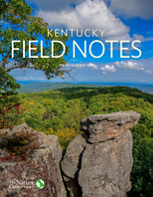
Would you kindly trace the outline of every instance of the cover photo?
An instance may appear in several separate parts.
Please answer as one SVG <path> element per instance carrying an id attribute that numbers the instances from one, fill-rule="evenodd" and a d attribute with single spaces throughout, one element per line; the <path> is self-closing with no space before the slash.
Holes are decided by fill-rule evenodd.
<path id="1" fill-rule="evenodd" d="M 147 0 L 36 0 L 0 0 L 0 197 L 149 197 L 153 196 L 152 184 L 153 180 L 152 176 L 153 132 L 153 0 Z"/>

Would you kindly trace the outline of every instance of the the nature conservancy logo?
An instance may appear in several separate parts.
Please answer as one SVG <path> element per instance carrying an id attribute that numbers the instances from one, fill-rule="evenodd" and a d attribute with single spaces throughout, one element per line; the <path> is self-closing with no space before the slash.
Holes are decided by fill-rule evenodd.
<path id="1" fill-rule="evenodd" d="M 42 180 L 40 179 L 36 181 L 35 186 L 39 189 L 43 189 L 45 185 L 45 182 Z"/>
<path id="2" fill-rule="evenodd" d="M 21 188 L 28 189 L 34 189 L 35 187 L 35 182 L 34 181 L 30 181 L 26 180 L 28 181 L 15 180 L 16 179 L 10 181 L 10 183 L 9 188 L 16 189 L 23 189 Z"/>
<path id="3" fill-rule="evenodd" d="M 41 179 L 37 180 L 36 182 L 34 181 L 28 180 L 30 181 L 26 180 L 28 181 L 14 180 L 16 179 L 12 180 L 11 179 L 9 186 L 10 189 L 23 189 L 21 188 L 28 189 L 37 189 L 35 188 L 39 189 L 43 189 L 45 185 L 45 182 Z"/>

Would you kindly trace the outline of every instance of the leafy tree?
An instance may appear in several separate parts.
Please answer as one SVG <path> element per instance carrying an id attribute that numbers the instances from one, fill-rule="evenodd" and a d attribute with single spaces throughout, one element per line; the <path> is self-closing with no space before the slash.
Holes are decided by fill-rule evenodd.
<path id="1" fill-rule="evenodd" d="M 48 28 L 48 24 L 43 22 L 43 19 L 39 17 L 33 15 L 34 10 L 31 10 L 31 7 L 26 4 L 25 0 L 0 0 L 0 62 L 0 117 L 0 122 L 5 122 L 4 117 L 9 117 L 8 111 L 14 107 L 19 102 L 17 97 L 7 97 L 12 94 L 20 87 L 16 80 L 8 73 L 15 69 L 21 69 L 25 68 L 44 71 L 45 75 L 49 79 L 55 76 L 63 76 L 66 70 L 62 69 L 62 65 L 66 64 L 66 60 L 62 57 L 58 58 L 40 58 L 41 46 L 39 41 L 37 45 L 31 44 L 31 48 L 37 48 L 37 50 L 32 50 L 31 54 L 35 57 L 38 53 L 38 58 L 29 58 L 29 52 L 28 52 L 30 40 L 37 41 L 43 40 L 43 56 L 50 56 L 51 52 L 51 39 L 61 41 L 65 44 L 69 37 L 59 35 L 57 39 L 54 32 L 52 32 L 53 38 L 48 37 L 47 32 Z M 54 46 L 54 55 L 60 55 L 63 49 L 62 45 L 56 43 Z M 16 51 L 12 59 L 12 40 L 21 40 L 21 43 L 16 43 L 15 47 L 19 48 L 21 50 Z M 25 59 L 23 56 L 24 47 L 22 41 L 25 40 Z M 66 45 L 66 50 L 65 55 L 68 55 L 69 48 Z M 3 111 L 6 114 L 1 115 Z"/>
<path id="2" fill-rule="evenodd" d="M 152 178 L 153 163 L 152 156 L 153 152 L 150 139 L 149 138 L 150 136 L 148 130 L 146 126 L 142 124 L 137 124 L 133 130 L 134 145 L 133 149 L 133 153 L 134 163 L 132 172 L 131 176 L 132 186 L 132 190 L 130 191 L 128 196 L 131 197 L 151 197 L 152 195 L 153 190 L 152 189 Z"/>
<path id="3" fill-rule="evenodd" d="M 0 83 L 0 98 L 2 95 L 2 93 L 6 93 L 7 92 L 8 94 L 12 92 L 10 91 L 15 91 L 16 89 L 20 87 L 20 85 L 16 83 L 16 80 L 8 73 L 1 67 L 0 68 L 0 80 L 1 78 Z"/>
<path id="4" fill-rule="evenodd" d="M 31 48 L 38 48 L 32 51 L 32 56 L 36 56 L 38 53 L 38 58 L 29 58 L 28 52 L 29 46 L 29 40 L 38 40 L 38 41 L 42 40 L 44 44 L 43 48 L 43 52 L 45 56 L 50 56 L 51 52 L 51 40 L 57 40 L 61 41 L 65 44 L 68 39 L 65 35 L 61 35 L 57 38 L 54 32 L 52 32 L 53 37 L 51 39 L 47 34 L 48 24 L 43 22 L 43 19 L 39 17 L 33 15 L 33 11 L 32 11 L 30 6 L 26 4 L 25 0 L 0 0 L 0 47 L 1 45 L 0 52 L 0 67 L 4 68 L 5 71 L 8 72 L 14 69 L 21 68 L 25 68 L 39 70 L 44 71 L 47 78 L 51 78 L 55 76 L 63 76 L 64 73 L 68 71 L 62 69 L 62 65 L 66 64 L 66 60 L 62 57 L 58 58 L 41 58 L 40 55 L 41 47 L 39 41 L 37 45 L 31 44 Z M 24 59 L 23 56 L 23 42 L 15 43 L 15 47 L 19 48 L 21 50 L 15 51 L 14 57 L 12 60 L 12 45 L 11 47 L 12 40 L 21 40 L 21 41 L 25 40 L 25 46 L 26 54 Z M 62 45 L 55 43 L 54 50 L 54 54 L 59 55 L 63 49 Z M 69 48 L 66 45 L 66 51 L 65 55 L 68 55 Z"/>

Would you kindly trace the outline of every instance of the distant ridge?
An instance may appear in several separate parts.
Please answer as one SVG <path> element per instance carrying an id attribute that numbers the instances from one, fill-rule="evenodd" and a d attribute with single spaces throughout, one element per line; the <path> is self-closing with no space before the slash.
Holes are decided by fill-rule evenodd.
<path id="1" fill-rule="evenodd" d="M 146 92 L 152 94 L 153 94 L 153 85 L 151 84 L 143 84 L 125 83 L 109 83 L 103 82 L 105 83 L 97 82 L 70 82 L 54 82 L 56 83 L 51 82 L 33 81 L 18 81 L 18 82 L 21 86 L 21 88 L 17 91 L 20 93 L 26 93 L 41 92 L 49 90 L 54 90 L 64 88 L 81 87 L 90 87 L 95 88 L 101 86 L 105 87 L 108 86 L 112 86 L 110 87 L 117 86 L 125 86 L 133 88 L 136 88 L 144 92 Z"/>

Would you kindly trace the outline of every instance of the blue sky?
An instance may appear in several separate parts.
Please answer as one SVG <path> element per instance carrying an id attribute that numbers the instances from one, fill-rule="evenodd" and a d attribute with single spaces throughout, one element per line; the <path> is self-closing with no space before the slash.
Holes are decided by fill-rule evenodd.
<path id="1" fill-rule="evenodd" d="M 61 0 L 25 0 L 31 7 L 35 7 L 37 10 L 36 14 L 44 19 L 44 21 L 49 22 L 50 28 L 59 29 L 63 28 L 70 29 L 72 28 L 77 29 L 105 29 L 105 33 L 103 38 L 89 38 L 83 37 L 79 38 L 73 37 L 67 42 L 70 49 L 68 60 L 67 68 L 71 68 L 75 69 L 71 73 L 75 81 L 82 82 L 105 82 L 148 83 L 153 84 L 153 11 L 152 13 L 153 4 L 153 0 L 104 0 Z M 131 58 L 120 58 L 120 51 L 119 44 L 114 44 L 114 54 L 113 58 L 110 58 L 110 48 L 108 44 L 106 46 L 106 50 L 104 56 L 98 59 L 92 58 L 88 51 L 87 58 L 84 58 L 77 49 L 76 58 L 72 58 L 72 43 L 74 39 L 82 47 L 85 39 L 89 45 L 94 40 L 99 40 L 103 42 L 106 40 L 130 40 L 131 42 L 134 40 L 139 40 L 142 42 L 137 46 L 141 49 L 142 53 L 141 57 L 137 59 L 133 59 L 130 55 L 136 55 L 136 51 L 131 49 L 130 44 L 126 45 L 130 50 L 123 55 L 129 55 Z M 19 81 L 34 80 L 38 80 L 45 81 L 46 79 L 43 72 L 30 70 L 27 70 L 25 74 L 20 70 L 15 70 L 10 73 Z M 98 43 L 93 48 L 93 53 L 98 56 L 101 52 L 101 47 Z M 64 81 L 58 77 L 50 80 L 53 82 Z M 65 81 L 72 81 L 72 79 L 66 77 Z"/>

